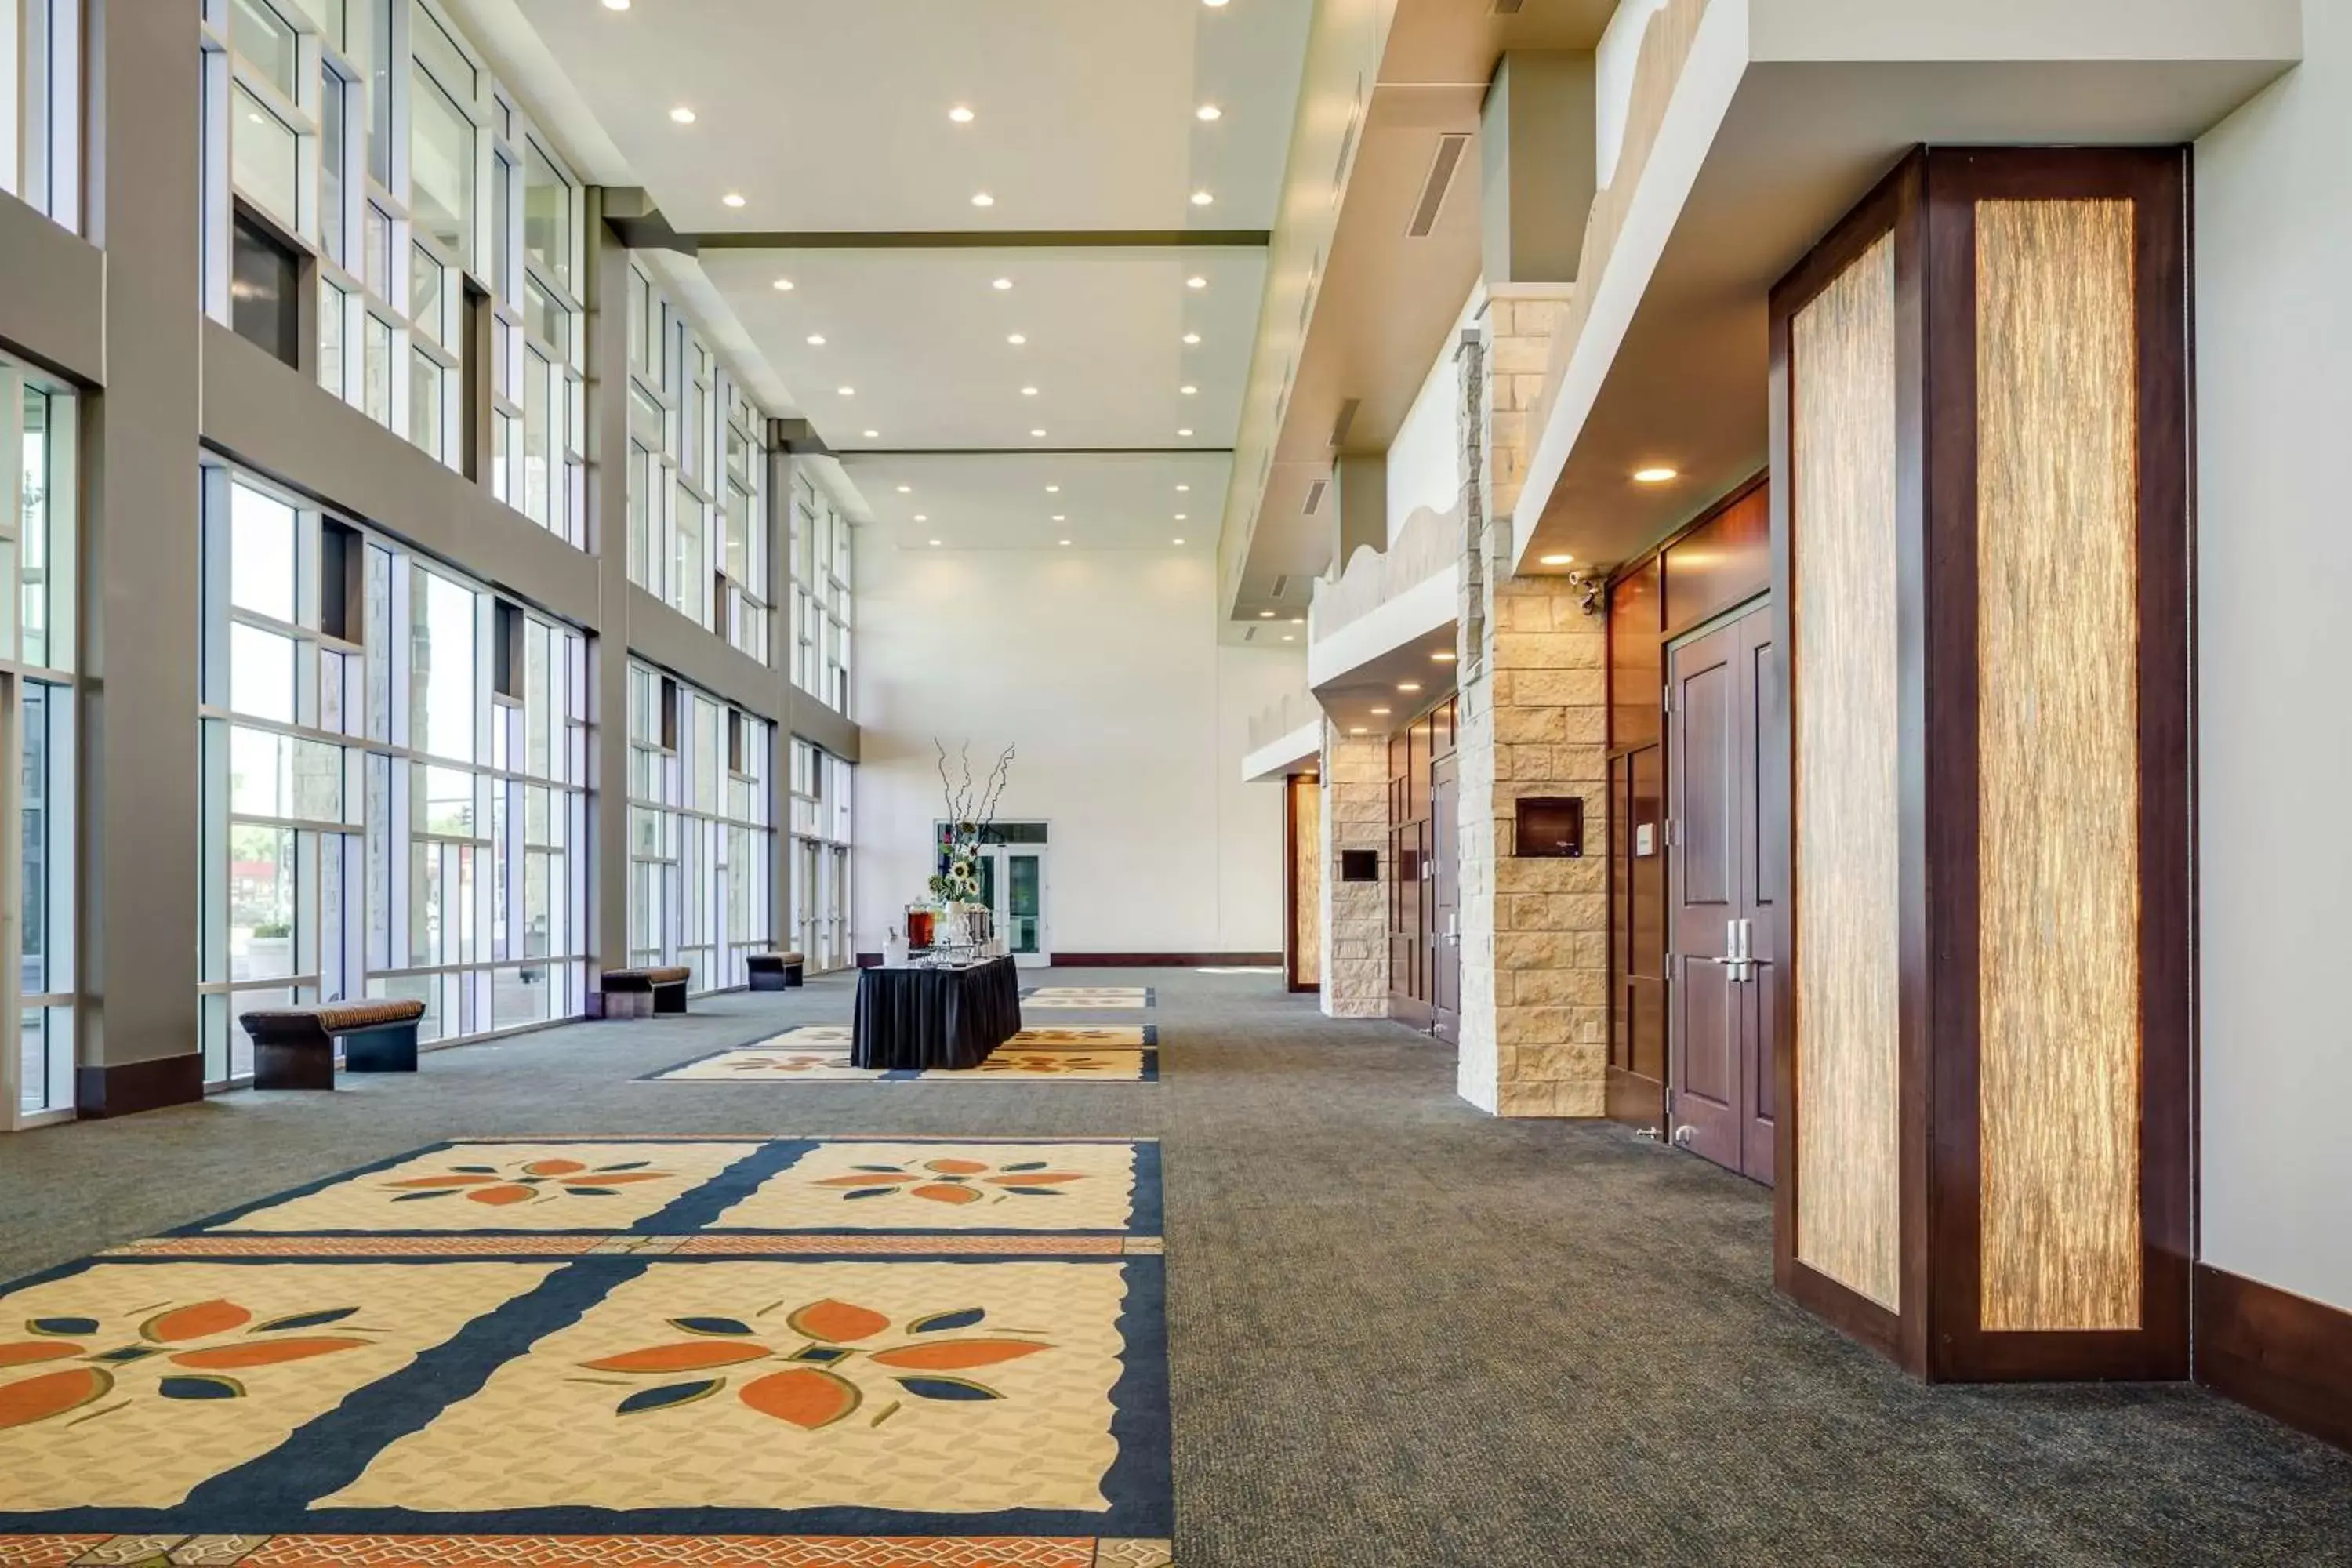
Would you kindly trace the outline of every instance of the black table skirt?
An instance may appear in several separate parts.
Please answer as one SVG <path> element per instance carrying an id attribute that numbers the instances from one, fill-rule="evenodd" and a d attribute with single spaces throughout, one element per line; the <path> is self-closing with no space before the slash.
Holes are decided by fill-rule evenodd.
<path id="1" fill-rule="evenodd" d="M 959 968 L 869 968 L 860 972 L 851 1060 L 856 1067 L 882 1069 L 970 1068 L 978 1065 L 1022 1027 L 1016 965 L 1008 956 Z"/>

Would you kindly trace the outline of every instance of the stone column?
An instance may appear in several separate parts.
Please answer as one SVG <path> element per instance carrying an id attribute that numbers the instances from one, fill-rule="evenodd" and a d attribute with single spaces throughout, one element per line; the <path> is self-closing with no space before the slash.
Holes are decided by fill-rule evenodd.
<path id="1" fill-rule="evenodd" d="M 1335 1017 L 1385 1017 L 1389 984 L 1386 951 L 1388 878 L 1393 874 L 1386 851 L 1388 766 L 1386 737 L 1347 735 L 1327 719 L 1321 771 L 1323 884 L 1321 892 L 1324 963 L 1321 993 L 1322 1012 Z M 1350 850 L 1370 850 L 1379 859 L 1380 878 L 1370 882 L 1346 882 L 1341 877 L 1341 852 Z"/>
<path id="2" fill-rule="evenodd" d="M 1475 1105 L 1504 1116 L 1596 1116 L 1604 1113 L 1607 1037 L 1606 773 L 1605 633 L 1601 615 L 1584 610 L 1584 592 L 1561 574 L 1508 575 L 1516 507 L 1532 440 L 1528 414 L 1540 393 L 1549 339 L 1565 291 L 1496 289 L 1481 341 L 1465 344 L 1461 356 L 1466 484 L 1465 591 L 1476 595 L 1462 617 L 1460 755 L 1464 977 L 1458 1091 Z M 1516 803 L 1521 796 L 1579 796 L 1584 801 L 1585 852 L 1580 860 L 1515 857 Z"/>

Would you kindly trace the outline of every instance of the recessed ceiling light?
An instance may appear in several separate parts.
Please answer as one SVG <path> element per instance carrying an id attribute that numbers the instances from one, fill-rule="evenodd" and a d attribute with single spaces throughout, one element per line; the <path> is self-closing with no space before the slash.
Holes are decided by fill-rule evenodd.
<path id="1" fill-rule="evenodd" d="M 994 197 L 984 190 L 974 194 L 971 199 L 971 205 L 976 207 L 985 208 L 994 205 Z"/>
<path id="2" fill-rule="evenodd" d="M 1222 108 L 1213 103 L 1204 103 L 1196 110 L 1196 118 L 1203 121 L 1214 121 L 1222 118 Z"/>
<path id="3" fill-rule="evenodd" d="M 1396 689 L 1402 693 L 1414 693 L 1422 689 L 1420 683 L 1416 682 L 1399 682 Z"/>
<path id="4" fill-rule="evenodd" d="M 1562 553 L 1542 555 L 1539 559 L 1539 563 L 1546 566 L 1560 566 L 1571 563 L 1573 560 L 1573 555 Z"/>
<path id="5" fill-rule="evenodd" d="M 1458 656 L 1451 650 L 1439 650 L 1432 653 L 1431 657 L 1433 662 L 1446 663 L 1454 662 Z"/>
<path id="6" fill-rule="evenodd" d="M 1227 4 L 1229 0 L 1202 0 L 1203 5 L 1211 8 L 1222 8 Z"/>
<path id="7" fill-rule="evenodd" d="M 682 125 L 695 123 L 698 114 L 691 109 L 682 105 L 672 109 L 669 112 L 669 118 L 675 122 Z"/>
<path id="8" fill-rule="evenodd" d="M 1352 735 L 1362 735 L 1368 732 L 1367 728 L 1362 726 L 1355 726 L 1350 728 L 1349 732 Z M 1203 0 L 1203 4 L 1222 4 L 1223 0 Z"/>
<path id="9" fill-rule="evenodd" d="M 1067 539 L 1058 541 L 1059 545 L 1066 547 L 1070 545 L 1072 542 Z"/>
<path id="10" fill-rule="evenodd" d="M 1260 611 L 1260 618 L 1266 619 L 1272 619 L 1276 617 L 1276 612 L 1270 610 Z"/>
<path id="11" fill-rule="evenodd" d="M 1188 521 L 1188 514 L 1179 513 L 1173 515 L 1173 520 L 1181 521 Z"/>
<path id="12" fill-rule="evenodd" d="M 1194 433 L 1192 428 L 1180 428 L 1177 433 L 1178 437 L 1181 438 L 1191 438 Z"/>
<path id="13" fill-rule="evenodd" d="M 913 520 L 918 522 L 928 522 L 928 518 L 926 514 L 916 514 Z"/>
<path id="14" fill-rule="evenodd" d="M 1045 487 L 1046 493 L 1058 493 L 1061 487 L 1057 484 L 1049 484 Z"/>
<path id="15" fill-rule="evenodd" d="M 1214 198 L 1212 193 L 1204 189 L 1195 191 L 1191 197 L 1192 205 L 1203 206 L 1213 205 Z"/>
<path id="16" fill-rule="evenodd" d="M 1034 428 L 1029 433 L 1033 438 L 1044 438 L 1047 433 L 1044 428 Z"/>
<path id="17" fill-rule="evenodd" d="M 856 391 L 854 387 L 845 385 L 837 388 L 837 395 L 844 397 L 850 397 L 856 395 Z"/>
<path id="18" fill-rule="evenodd" d="M 863 431 L 863 437 L 869 440 L 875 440 L 879 438 L 879 432 L 872 429 Z"/>
<path id="19" fill-rule="evenodd" d="M 1200 333 L 1195 332 L 1187 332 L 1182 339 L 1182 342 L 1188 345 L 1197 345 L 1201 341 Z"/>
<path id="20" fill-rule="evenodd" d="M 1025 396 L 1038 396 L 1038 388 L 1033 385 L 1021 388 L 1022 395 Z"/>
<path id="21" fill-rule="evenodd" d="M 1678 470 L 1670 467 L 1659 466 L 1636 469 L 1632 476 L 1636 482 L 1645 484 L 1661 484 L 1672 481 L 1678 477 Z"/>
<path id="22" fill-rule="evenodd" d="M 1291 635 L 1286 634 L 1279 639 L 1285 642 L 1292 642 L 1296 640 L 1295 637 Z"/>
<path id="23" fill-rule="evenodd" d="M 794 287 L 793 281 L 787 278 L 779 278 L 774 280 L 772 287 L 779 291 L 792 291 Z"/>
<path id="24" fill-rule="evenodd" d="M 1197 395 L 1197 386 L 1191 384 L 1184 384 L 1180 387 L 1181 395 L 1189 396 Z"/>
<path id="25" fill-rule="evenodd" d="M 1207 281 L 1203 276 L 1194 275 L 1186 279 L 1186 286 L 1191 289 L 1206 289 Z"/>
<path id="26" fill-rule="evenodd" d="M 628 10 L 631 0 L 603 0 L 604 5 L 606 9 L 617 12 Z"/>
<path id="27" fill-rule="evenodd" d="M 1024 345 L 1027 340 L 1024 334 L 1016 332 L 1008 335 L 1006 340 L 1009 344 L 1015 346 Z"/>
<path id="28" fill-rule="evenodd" d="M 746 204 L 746 200 L 740 193 L 729 192 L 721 197 L 723 205 L 730 208 L 742 208 Z"/>
<path id="29" fill-rule="evenodd" d="M 1181 493 L 1189 492 L 1190 488 L 1189 484 L 1180 483 L 1174 486 L 1175 490 Z"/>
<path id="30" fill-rule="evenodd" d="M 809 334 L 804 341 L 811 346 L 824 346 L 827 341 L 823 334 Z"/>
<path id="31" fill-rule="evenodd" d="M 1052 514 L 1050 520 L 1057 522 L 1061 522 L 1066 521 L 1066 514 Z"/>
<path id="32" fill-rule="evenodd" d="M 933 539 L 929 541 L 929 545 L 933 547 L 940 547 L 943 542 L 938 539 Z"/>
<path id="33" fill-rule="evenodd" d="M 998 290 L 1008 290 L 1013 287 L 1013 282 L 1008 277 L 1001 277 L 992 280 L 992 287 Z"/>
<path id="34" fill-rule="evenodd" d="M 972 122 L 975 114 L 969 107 L 962 105 L 955 105 L 949 112 L 949 118 L 956 123 L 962 124 Z"/>
<path id="35" fill-rule="evenodd" d="M 1178 546 L 1183 545 L 1186 542 L 1181 538 L 1176 538 L 1171 540 L 1171 544 Z"/>
<path id="36" fill-rule="evenodd" d="M 911 486 L 901 484 L 897 487 L 898 493 L 904 494 L 911 494 Z"/>
<path id="37" fill-rule="evenodd" d="M 1368 711 L 1374 716 L 1386 716 L 1391 714 L 1392 710 L 1387 706 L 1371 707 Z"/>

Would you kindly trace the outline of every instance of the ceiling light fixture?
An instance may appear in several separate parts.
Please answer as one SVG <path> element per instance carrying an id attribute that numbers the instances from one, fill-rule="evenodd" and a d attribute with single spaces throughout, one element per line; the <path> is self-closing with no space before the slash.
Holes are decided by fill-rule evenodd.
<path id="1" fill-rule="evenodd" d="M 792 291 L 795 286 L 789 278 L 777 278 L 772 286 L 778 291 Z"/>
<path id="2" fill-rule="evenodd" d="M 1229 0 L 1202 0 L 1202 4 L 1209 8 L 1222 8 L 1227 4 Z"/>
<path id="3" fill-rule="evenodd" d="M 1402 693 L 1415 693 L 1422 689 L 1421 684 L 1417 682 L 1399 682 L 1396 689 Z"/>
<path id="4" fill-rule="evenodd" d="M 1539 563 L 1546 566 L 1563 566 L 1572 563 L 1573 555 L 1563 553 L 1545 554 L 1539 558 Z"/>
<path id="5" fill-rule="evenodd" d="M 606 9 L 617 12 L 628 10 L 631 0 L 603 0 L 603 4 Z"/>
<path id="6" fill-rule="evenodd" d="M 1185 540 L 1181 538 L 1176 538 L 1171 540 L 1171 544 L 1178 546 L 1181 546 L 1185 543 Z"/>
<path id="7" fill-rule="evenodd" d="M 827 341 L 823 334 L 809 334 L 804 341 L 811 346 L 824 346 Z"/>
<path id="8" fill-rule="evenodd" d="M 1196 110 L 1196 118 L 1202 121 L 1214 121 L 1222 119 L 1223 110 L 1214 103 L 1204 103 Z"/>
<path id="9" fill-rule="evenodd" d="M 1057 522 L 1061 522 L 1066 521 L 1066 514 L 1052 514 L 1050 520 Z"/>
<path id="10" fill-rule="evenodd" d="M 1295 637 L 1291 635 L 1286 634 L 1282 637 L 1280 640 L 1286 643 L 1296 641 Z"/>
<path id="11" fill-rule="evenodd" d="M 1372 716 L 1389 716 L 1392 710 L 1390 707 L 1380 706 L 1371 708 L 1368 710 Z"/>
<path id="12" fill-rule="evenodd" d="M 680 106 L 672 109 L 669 112 L 669 119 L 675 122 L 682 125 L 694 123 L 698 118 L 696 113 L 691 108 Z"/>
<path id="13" fill-rule="evenodd" d="M 1189 484 L 1178 483 L 1174 488 L 1177 492 L 1182 493 L 1189 492 L 1190 488 Z"/>
<path id="14" fill-rule="evenodd" d="M 982 208 L 992 207 L 994 204 L 994 197 L 984 190 L 974 194 L 971 199 L 971 205 Z"/>
<path id="15" fill-rule="evenodd" d="M 1033 428 L 1030 434 L 1033 438 L 1043 438 L 1048 434 L 1044 428 Z"/>
<path id="16" fill-rule="evenodd" d="M 877 430 L 868 429 L 863 432 L 863 437 L 869 440 L 879 440 L 879 434 Z"/>
<path id="17" fill-rule="evenodd" d="M 1349 732 L 1352 735 L 1363 735 L 1369 731 L 1365 726 L 1355 726 L 1350 728 Z M 1204 0 L 1204 4 L 1222 3 L 1222 0 Z"/>
<path id="18" fill-rule="evenodd" d="M 1058 493 L 1061 487 L 1057 484 L 1049 484 L 1045 487 L 1046 493 Z"/>
<path id="19" fill-rule="evenodd" d="M 1191 438 L 1194 433 L 1192 428 L 1180 428 L 1177 433 L 1179 438 Z"/>
<path id="20" fill-rule="evenodd" d="M 844 397 L 851 397 L 856 395 L 854 387 L 845 385 L 837 388 L 837 395 Z"/>
<path id="21" fill-rule="evenodd" d="M 992 280 L 992 288 L 1000 291 L 1008 290 L 1013 287 L 1013 282 L 1008 277 L 1001 277 Z"/>
<path id="22" fill-rule="evenodd" d="M 1632 476 L 1635 482 L 1649 485 L 1668 483 L 1678 478 L 1678 470 L 1671 467 L 1656 466 L 1635 470 Z"/>
<path id="23" fill-rule="evenodd" d="M 962 124 L 971 123 L 974 118 L 974 113 L 969 107 L 960 104 L 951 108 L 949 112 L 949 117 L 954 123 Z"/>
<path id="24" fill-rule="evenodd" d="M 1434 662 L 1446 663 L 1455 662 L 1457 656 L 1453 650 L 1439 650 L 1432 653 L 1431 658 Z"/>
<path id="25" fill-rule="evenodd" d="M 1187 396 L 1195 395 L 1198 390 L 1197 386 L 1191 384 L 1180 385 L 1180 394 Z"/>
<path id="26" fill-rule="evenodd" d="M 1202 340 L 1197 332 L 1187 332 L 1182 339 L 1182 342 L 1188 345 L 1198 345 Z"/>
<path id="27" fill-rule="evenodd" d="M 1057 542 L 1060 545 L 1066 547 L 1070 545 L 1072 542 L 1067 539 L 1064 539 Z"/>
<path id="28" fill-rule="evenodd" d="M 1194 289 L 1202 289 L 1207 286 L 1207 280 L 1203 276 L 1194 275 L 1186 279 L 1186 287 Z"/>
<path id="29" fill-rule="evenodd" d="M 738 193 L 729 192 L 722 196 L 722 204 L 730 208 L 742 208 L 746 204 L 746 198 Z"/>
<path id="30" fill-rule="evenodd" d="M 1033 385 L 1021 388 L 1022 395 L 1034 397 L 1039 395 L 1039 389 Z"/>
<path id="31" fill-rule="evenodd" d="M 1272 619 L 1276 617 L 1276 612 L 1270 610 L 1263 610 L 1259 614 L 1261 619 Z"/>
<path id="32" fill-rule="evenodd" d="M 1024 333 L 1015 332 L 1008 335 L 1006 340 L 1009 344 L 1015 346 L 1024 345 L 1028 340 Z"/>
<path id="33" fill-rule="evenodd" d="M 1179 513 L 1173 515 L 1173 520 L 1181 521 L 1188 521 L 1188 514 Z"/>
<path id="34" fill-rule="evenodd" d="M 897 487 L 898 493 L 904 494 L 911 494 L 911 486 L 901 484 Z"/>
<path id="35" fill-rule="evenodd" d="M 919 522 L 928 522 L 928 518 L 926 514 L 915 514 L 913 521 Z"/>
<path id="36" fill-rule="evenodd" d="M 943 542 L 938 539 L 933 539 L 929 541 L 929 545 L 933 547 L 940 547 Z"/>
<path id="37" fill-rule="evenodd" d="M 1206 206 L 1213 204 L 1214 198 L 1211 192 L 1204 189 L 1195 191 L 1191 197 L 1192 205 L 1198 206 Z"/>

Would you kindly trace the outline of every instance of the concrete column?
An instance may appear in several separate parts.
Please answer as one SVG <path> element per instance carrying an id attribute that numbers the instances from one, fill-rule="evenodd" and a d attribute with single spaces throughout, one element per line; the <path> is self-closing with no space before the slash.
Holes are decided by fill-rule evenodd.
<path id="1" fill-rule="evenodd" d="M 1519 50 L 1505 54 L 1491 80 L 1480 117 L 1483 276 L 1488 285 L 1568 282 L 1576 280 L 1584 237 L 1597 186 L 1595 57 L 1587 51 Z"/>
<path id="2" fill-rule="evenodd" d="M 627 247 L 604 219 L 604 190 L 589 189 L 583 297 L 587 311 L 585 374 L 588 426 L 586 492 L 588 542 L 597 567 L 599 631 L 591 647 L 590 845 L 589 900 L 592 948 L 590 1013 L 600 1011 L 593 971 L 627 964 L 628 833 L 627 638 L 631 588 L 628 579 L 628 493 L 629 259 Z"/>
<path id="3" fill-rule="evenodd" d="M 198 453 L 202 314 L 194 283 L 201 274 L 200 192 L 185 130 L 200 122 L 198 16 L 194 5 L 152 5 L 145 0 L 91 0 L 89 11 L 87 205 L 91 240 L 106 251 L 106 389 L 83 400 L 85 497 L 79 543 L 82 667 L 87 673 L 76 778 L 81 831 L 78 1104 L 83 1116 L 113 1116 L 202 1097 L 194 918 L 199 900 L 200 773 L 197 717 L 201 560 Z"/>
<path id="4" fill-rule="evenodd" d="M 1602 620 L 1583 611 L 1583 594 L 1559 574 L 1508 577 L 1515 515 L 1531 437 L 1524 412 L 1538 389 L 1560 300 L 1517 289 L 1490 304 L 1484 342 L 1465 353 L 1463 411 L 1474 493 L 1466 512 L 1486 524 L 1466 544 L 1465 580 L 1479 583 L 1475 614 L 1465 613 L 1459 730 L 1464 976 L 1458 1091 L 1473 1103 L 1501 1115 L 1595 1116 L 1604 1112 L 1607 1044 L 1606 643 Z M 1585 856 L 1576 859 L 1516 858 L 1516 802 L 1523 796 L 1579 796 L 1584 801 Z"/>
<path id="5" fill-rule="evenodd" d="M 1326 720 L 1321 777 L 1322 808 L 1320 816 L 1324 873 L 1321 895 L 1324 958 L 1320 1009 L 1334 1017 L 1380 1017 L 1387 1016 L 1389 982 L 1386 950 L 1388 879 L 1394 873 L 1387 856 L 1387 738 L 1346 735 Z M 1371 882 L 1346 882 L 1341 876 L 1341 854 L 1347 850 L 1370 850 L 1378 858 L 1380 876 Z"/>

